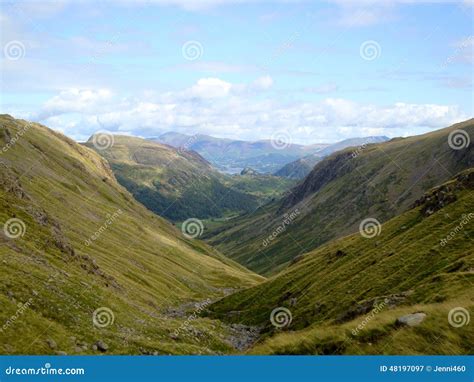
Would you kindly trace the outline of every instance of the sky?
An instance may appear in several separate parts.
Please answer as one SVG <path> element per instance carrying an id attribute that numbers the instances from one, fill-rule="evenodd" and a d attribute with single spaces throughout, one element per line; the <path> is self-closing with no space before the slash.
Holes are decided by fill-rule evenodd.
<path id="1" fill-rule="evenodd" d="M 277 134 L 289 135 L 294 143 L 329 143 L 348 138 L 373 135 L 406 136 L 428 132 L 473 117 L 474 5 L 472 1 L 361 0 L 357 1 L 159 0 L 71 1 L 0 1 L 1 76 L 0 112 L 41 123 L 82 142 L 99 130 L 154 138 L 167 131 L 249 140 L 267 139 Z"/>

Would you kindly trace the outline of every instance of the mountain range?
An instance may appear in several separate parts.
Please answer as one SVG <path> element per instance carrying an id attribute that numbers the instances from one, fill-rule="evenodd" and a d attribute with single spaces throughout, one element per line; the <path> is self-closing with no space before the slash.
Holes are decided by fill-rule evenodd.
<path id="1" fill-rule="evenodd" d="M 323 157 L 300 183 L 249 169 L 232 176 L 221 174 L 201 155 L 186 148 L 176 148 L 148 140 L 125 136 L 94 136 L 82 145 L 40 124 L 0 114 L 0 259 L 2 263 L 0 291 L 0 351 L 4 354 L 364 354 L 470 354 L 474 346 L 474 334 L 469 325 L 473 309 L 474 155 L 469 138 L 474 136 L 474 119 L 423 135 L 346 148 Z M 152 208 L 164 199 L 181 206 L 174 217 L 162 218 L 167 213 Z M 209 197 L 220 208 L 206 215 L 211 206 L 204 198 Z M 214 198 L 226 194 L 235 195 L 219 204 Z M 196 218 L 202 204 L 205 221 Z M 219 222 L 212 221 L 214 213 L 222 218 Z M 180 223 L 179 230 L 169 219 Z"/>
<path id="2" fill-rule="evenodd" d="M 393 139 L 387 142 L 346 149 L 334 153 L 318 163 L 304 180 L 288 192 L 286 196 L 260 208 L 254 213 L 241 216 L 207 234 L 209 243 L 223 251 L 228 256 L 260 274 L 273 274 L 284 268 L 297 257 L 333 239 L 353 233 L 357 230 L 361 221 L 368 218 L 383 222 L 405 211 L 425 191 L 445 181 L 458 172 L 474 165 L 474 155 L 471 149 L 453 150 L 450 145 L 449 134 L 462 128 L 471 137 L 474 133 L 474 119 L 424 135 L 405 138 Z"/>
<path id="3" fill-rule="evenodd" d="M 352 138 L 333 144 L 322 144 L 302 145 L 291 143 L 291 137 L 284 137 L 283 141 L 262 140 L 253 142 L 248 141 L 219 138 L 201 134 L 189 135 L 173 132 L 169 132 L 151 140 L 163 143 L 181 149 L 196 151 L 221 171 L 229 173 L 238 173 L 248 166 L 261 173 L 275 173 L 275 175 L 296 179 L 302 179 L 311 170 L 304 166 L 309 161 L 313 166 L 321 158 L 333 152 L 349 146 L 356 146 L 388 140 L 388 137 L 376 137 Z M 295 161 L 300 166 L 304 168 L 303 172 L 296 173 L 305 175 L 294 176 L 295 172 L 290 172 L 285 166 Z M 300 163 L 301 158 L 307 158 Z"/>
<path id="4" fill-rule="evenodd" d="M 320 149 L 315 154 L 311 154 L 292 162 L 290 162 L 274 173 L 275 176 L 285 177 L 292 179 L 300 180 L 306 177 L 311 171 L 315 165 L 325 157 L 335 152 L 349 147 L 353 147 L 357 150 L 361 150 L 370 144 L 384 142 L 389 140 L 389 138 L 385 136 L 368 136 L 370 137 L 356 138 L 352 138 L 344 140 Z"/>
<path id="5" fill-rule="evenodd" d="M 107 161 L 92 150 L 41 125 L 2 115 L 0 141 L 2 147 L 11 147 L 2 151 L 0 162 L 0 220 L 4 228 L 1 232 L 1 310 L 0 350 L 2 354 L 99 354 L 103 352 L 122 354 L 200 354 L 235 351 L 228 339 L 233 334 L 231 329 L 218 323 L 199 319 L 193 322 L 193 329 L 199 336 L 190 332 L 185 324 L 190 301 L 204 301 L 216 299 L 233 290 L 251 286 L 264 279 L 249 271 L 202 242 L 185 235 L 165 220 L 149 211 L 118 183 Z"/>
<path id="6" fill-rule="evenodd" d="M 262 176 L 255 174 L 251 177 L 228 176 L 219 172 L 205 159 L 196 152 L 191 150 L 178 149 L 167 145 L 139 138 L 121 135 L 107 136 L 102 137 L 99 135 L 92 135 L 85 145 L 94 150 L 107 159 L 118 181 L 139 201 L 152 211 L 173 221 L 183 221 L 189 218 L 207 219 L 252 211 L 269 198 L 279 194 L 294 184 L 290 181 L 272 176 Z M 101 138 L 110 140 L 110 145 L 102 147 L 98 143 Z"/>
<path id="7" fill-rule="evenodd" d="M 261 327 L 261 341 L 248 352 L 254 354 L 451 354 L 471 354 L 474 344 L 474 333 L 469 326 L 469 311 L 473 312 L 474 270 L 474 230 L 472 222 L 474 218 L 474 168 L 454 176 L 445 183 L 429 191 L 419 199 L 405 212 L 370 231 L 358 233 L 333 241 L 307 253 L 282 272 L 259 285 L 224 298 L 209 307 L 208 316 L 231 322 Z"/>

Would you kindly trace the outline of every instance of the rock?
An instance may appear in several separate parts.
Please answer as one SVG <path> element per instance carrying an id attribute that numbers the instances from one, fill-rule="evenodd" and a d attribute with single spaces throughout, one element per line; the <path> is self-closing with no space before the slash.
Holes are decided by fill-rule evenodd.
<path id="1" fill-rule="evenodd" d="M 178 335 L 177 335 L 173 333 L 172 333 L 168 335 L 170 336 L 169 337 L 174 340 L 177 340 L 178 339 Z"/>
<path id="2" fill-rule="evenodd" d="M 411 327 L 419 325 L 426 318 L 426 314 L 421 312 L 416 312 L 418 313 L 409 314 L 398 318 L 396 322 L 400 325 L 404 325 L 411 326 Z"/>
<path id="3" fill-rule="evenodd" d="M 50 348 L 51 349 L 56 349 L 57 347 L 57 343 L 52 339 L 47 339 L 46 342 Z"/>
<path id="4" fill-rule="evenodd" d="M 97 351 L 98 349 L 97 345 L 93 344 L 95 345 L 92 345 L 92 349 L 93 351 Z"/>
<path id="5" fill-rule="evenodd" d="M 249 167 L 245 167 L 241 172 L 240 175 L 249 175 L 253 176 L 258 175 L 258 172 L 253 169 Z"/>
<path id="6" fill-rule="evenodd" d="M 55 354 L 58 355 L 64 356 L 68 354 L 67 353 L 63 351 L 56 351 Z"/>
<path id="7" fill-rule="evenodd" d="M 108 349 L 108 345 L 104 343 L 105 342 L 98 340 L 100 341 L 97 341 L 95 345 L 99 351 L 104 352 L 106 352 Z"/>

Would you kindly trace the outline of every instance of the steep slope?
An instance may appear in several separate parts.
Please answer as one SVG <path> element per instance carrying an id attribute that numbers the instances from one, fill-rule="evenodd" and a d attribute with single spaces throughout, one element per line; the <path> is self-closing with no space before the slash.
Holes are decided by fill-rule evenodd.
<path id="1" fill-rule="evenodd" d="M 447 128 L 415 137 L 394 139 L 388 142 L 357 148 L 349 148 L 333 154 L 317 164 L 309 175 L 283 199 L 263 207 L 253 213 L 232 220 L 209 234 L 214 236 L 208 241 L 235 260 L 251 269 L 263 274 L 273 273 L 283 268 L 296 257 L 315 248 L 328 241 L 357 231 L 362 221 L 369 218 L 383 222 L 403 212 L 428 189 L 448 179 L 456 173 L 474 165 L 472 145 L 455 147 L 457 138 L 468 136 L 474 137 L 474 119 Z"/>
<path id="2" fill-rule="evenodd" d="M 328 146 L 318 151 L 318 155 L 323 156 L 321 157 L 327 156 L 335 152 L 351 147 L 357 148 L 360 150 L 362 150 L 368 145 L 376 143 L 380 143 L 388 141 L 390 139 L 386 136 L 368 136 L 366 137 L 358 137 L 346 139 L 335 143 Z"/>
<path id="3" fill-rule="evenodd" d="M 320 161 L 325 157 L 337 151 L 350 147 L 356 147 L 358 151 L 365 149 L 367 145 L 371 144 L 384 142 L 389 140 L 389 138 L 385 136 L 368 136 L 370 137 L 354 138 L 347 139 L 328 146 L 317 151 L 317 153 L 306 156 L 293 162 L 287 164 L 277 171 L 274 175 L 299 180 L 305 178 L 311 171 L 316 163 Z"/>
<path id="4" fill-rule="evenodd" d="M 276 176 L 296 180 L 300 180 L 306 177 L 311 171 L 316 163 L 322 160 L 322 157 L 318 156 L 318 154 L 314 154 L 289 163 L 284 166 L 273 174 Z"/>
<path id="5" fill-rule="evenodd" d="M 138 138 L 125 136 L 115 136 L 110 141 L 114 143 L 107 146 L 94 145 L 100 138 L 92 136 L 86 144 L 90 148 L 94 149 L 108 160 L 119 182 L 131 192 L 135 198 L 151 210 L 159 215 L 174 221 L 182 221 L 192 218 L 201 218 L 218 217 L 231 213 L 237 213 L 254 210 L 259 202 L 256 197 L 227 186 L 225 182 L 225 177 L 220 174 L 203 158 L 198 154 L 192 151 L 178 150 L 172 147 Z"/>
<path id="6" fill-rule="evenodd" d="M 261 326 L 265 334 L 257 346 L 250 352 L 269 354 L 471 354 L 474 347 L 474 332 L 469 324 L 469 317 L 474 311 L 474 168 L 463 172 L 450 181 L 430 191 L 416 202 L 412 209 L 390 220 L 374 231 L 366 230 L 329 243 L 301 257 L 285 271 L 260 285 L 224 298 L 209 307 L 209 315 L 230 321 Z M 424 320 L 412 327 L 402 324 L 398 318 L 415 313 Z"/>
<path id="7" fill-rule="evenodd" d="M 218 351 L 233 351 L 225 339 L 227 329 L 210 320 L 197 320 L 183 329 L 186 313 L 179 315 L 168 313 L 182 304 L 220 297 L 229 291 L 254 285 L 261 279 L 198 240 L 189 239 L 169 223 L 150 212 L 133 198 L 116 180 L 106 161 L 93 151 L 41 125 L 2 115 L 0 119 L 0 221 L 3 228 L 0 232 L 1 283 L 0 288 L 0 354 L 40 354 L 62 352 L 82 354 L 95 353 L 99 350 L 120 354 L 183 353 L 210 353 Z"/>

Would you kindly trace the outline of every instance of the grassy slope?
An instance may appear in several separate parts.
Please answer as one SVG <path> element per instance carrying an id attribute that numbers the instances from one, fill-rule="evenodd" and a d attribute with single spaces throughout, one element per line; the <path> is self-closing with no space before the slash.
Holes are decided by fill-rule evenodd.
<path id="1" fill-rule="evenodd" d="M 406 210 L 424 191 L 448 179 L 454 174 L 474 164 L 474 153 L 471 147 L 461 150 L 452 150 L 448 144 L 448 136 L 451 131 L 461 128 L 474 138 L 474 119 L 451 127 L 427 134 L 368 146 L 354 153 L 354 149 L 348 149 L 335 153 L 316 165 L 312 172 L 282 200 L 266 205 L 252 214 L 246 214 L 215 229 L 209 242 L 240 263 L 257 272 L 264 274 L 273 274 L 282 269 L 296 257 L 333 239 L 357 231 L 361 220 L 371 217 L 384 222 Z M 298 217 L 265 246 L 263 241 L 282 225 L 286 215 L 298 210 Z"/>
<path id="2" fill-rule="evenodd" d="M 96 150 L 109 161 L 118 181 L 130 191 L 136 198 L 152 211 L 174 221 L 181 221 L 191 218 L 205 218 L 222 216 L 227 213 L 247 211 L 255 209 L 258 203 L 256 197 L 242 192 L 226 185 L 225 178 L 211 167 L 209 163 L 196 153 L 183 150 L 178 150 L 169 146 L 138 138 L 123 136 L 115 136 L 113 146 L 105 150 Z M 86 145 L 93 149 L 92 138 Z"/>
<path id="3" fill-rule="evenodd" d="M 243 288 L 259 282 L 261 278 L 229 260 L 200 241 L 185 239 L 177 229 L 136 202 L 128 192 L 117 183 L 107 163 L 96 153 L 39 124 L 34 124 L 6 152 L 0 151 L 0 221 L 2 225 L 13 217 L 21 219 L 26 225 L 26 232 L 22 238 L 10 239 L 0 230 L 1 285 L 0 290 L 0 354 L 41 354 L 54 352 L 46 343 L 46 339 L 53 339 L 57 344 L 57 350 L 73 353 L 92 353 L 91 344 L 100 339 L 109 344 L 109 353 L 136 353 L 157 351 L 161 353 L 203 353 L 232 350 L 222 338 L 226 329 L 208 320 L 197 320 L 192 324 L 203 334 L 197 337 L 184 335 L 175 341 L 168 335 L 185 320 L 172 318 L 166 312 L 168 307 L 189 301 L 222 296 L 225 288 Z M 0 142 L 2 147 L 27 126 L 26 122 L 2 115 L 0 119 Z M 111 308 L 115 316 L 115 324 L 102 329 L 92 326 L 92 314 L 98 307 Z M 31 298 L 33 304 L 9 326 L 2 326 L 17 313 L 20 303 L 25 303 Z M 105 229 L 99 231 L 118 210 L 123 212 Z M 84 242 L 96 232 L 100 232 L 97 239 L 88 246 Z M 79 341 L 88 344 L 88 349 L 75 349 Z"/>
<path id="4" fill-rule="evenodd" d="M 474 334 L 471 324 L 456 329 L 448 324 L 448 312 L 454 307 L 463 307 L 474 314 L 474 169 L 464 172 L 460 178 L 430 192 L 430 200 L 385 223 L 378 238 L 366 238 L 356 234 L 331 242 L 306 255 L 285 271 L 260 285 L 225 298 L 210 307 L 212 315 L 225 320 L 263 326 L 267 336 L 250 352 L 276 354 L 469 354 L 474 348 Z M 284 331 L 275 329 L 269 321 L 270 312 L 277 307 L 286 307 L 291 310 L 293 321 Z M 400 327 L 395 324 L 397 316 L 421 311 L 427 314 L 426 320 L 416 327 Z M 375 302 L 379 303 L 386 298 L 390 301 L 383 310 L 370 319 L 367 326 L 355 335 L 350 333 L 369 316 Z M 441 240 L 452 232 L 457 232 L 447 245 L 441 245 Z M 460 229 L 456 229 L 468 214 L 472 216 Z M 441 199 L 447 201 L 442 209 L 436 201 Z M 438 210 L 432 214 L 425 213 L 427 209 Z M 453 194 L 457 199 L 449 204 Z"/>

